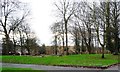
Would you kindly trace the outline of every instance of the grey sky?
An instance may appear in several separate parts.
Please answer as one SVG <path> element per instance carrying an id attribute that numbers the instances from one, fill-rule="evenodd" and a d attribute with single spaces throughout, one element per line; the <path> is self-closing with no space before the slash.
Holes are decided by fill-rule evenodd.
<path id="1" fill-rule="evenodd" d="M 50 27 L 49 29 L 50 25 L 51 25 L 56 21 L 55 14 L 54 16 L 55 10 L 55 6 L 53 4 L 56 0 L 21 0 L 24 2 L 28 2 L 31 6 L 32 15 L 33 17 L 31 21 L 32 21 L 31 24 L 32 29 L 34 30 L 37 35 L 38 38 L 40 39 L 41 43 L 45 43 L 46 45 L 50 45 L 52 40 L 52 35 L 53 37 L 51 30 L 50 32 Z M 91 2 L 92 1 L 94 0 L 87 0 Z M 58 1 L 60 0 L 57 0 Z"/>
<path id="2" fill-rule="evenodd" d="M 32 13 L 30 14 L 32 14 L 32 18 L 30 22 L 31 22 L 30 25 L 31 27 L 35 32 L 37 36 L 40 40 L 41 43 L 44 43 L 48 45 L 51 44 L 52 36 L 52 34 L 49 27 L 50 27 L 51 24 L 54 23 L 54 17 L 52 12 L 53 10 L 53 0 L 23 0 L 21 1 L 26 2 L 30 4 Z"/>
<path id="3" fill-rule="evenodd" d="M 56 0 L 21 0 L 24 2 L 28 2 L 31 6 L 32 15 L 33 17 L 31 21 L 32 21 L 31 24 L 32 29 L 34 30 L 38 38 L 40 39 L 41 43 L 45 43 L 46 45 L 50 45 L 52 40 L 52 35 L 53 37 L 51 30 L 50 32 L 50 27 L 49 29 L 50 25 L 51 25 L 56 21 L 55 14 L 54 16 L 55 10 L 55 6 L 53 4 Z M 93 1 L 91 0 L 90 0 L 88 1 Z M 60 0 L 57 0 L 58 1 Z"/>

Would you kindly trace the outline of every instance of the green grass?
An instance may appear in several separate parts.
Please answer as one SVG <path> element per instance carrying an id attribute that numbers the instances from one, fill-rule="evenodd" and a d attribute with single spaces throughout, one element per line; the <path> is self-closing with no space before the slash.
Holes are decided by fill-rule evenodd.
<path id="1" fill-rule="evenodd" d="M 33 70 L 30 68 L 18 68 L 6 67 L 2 67 L 4 68 L 0 68 L 0 70 Z"/>
<path id="2" fill-rule="evenodd" d="M 118 56 L 113 55 L 109 54 L 105 54 L 105 59 L 103 59 L 101 58 L 101 54 L 83 54 L 81 55 L 71 55 L 59 57 L 57 56 L 50 56 L 44 57 L 40 58 L 42 57 L 30 56 L 2 56 L 2 62 L 9 63 L 13 63 L 28 64 L 37 64 L 52 65 L 68 65 L 83 66 L 104 66 L 102 67 L 118 63 Z"/>
<path id="3" fill-rule="evenodd" d="M 44 72 L 46 71 L 38 70 L 34 70 L 30 68 L 19 68 L 7 67 L 2 67 L 4 68 L 0 68 L 0 71 L 5 72 Z"/>

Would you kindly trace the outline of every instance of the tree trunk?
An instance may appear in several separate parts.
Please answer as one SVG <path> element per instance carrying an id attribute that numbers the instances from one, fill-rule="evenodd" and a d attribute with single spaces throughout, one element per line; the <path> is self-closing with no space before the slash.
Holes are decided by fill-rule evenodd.
<path id="1" fill-rule="evenodd" d="M 55 36 L 55 55 L 57 55 L 57 36 Z"/>
<path id="2" fill-rule="evenodd" d="M 68 50 L 68 39 L 67 30 L 68 32 L 67 27 L 67 21 L 65 21 L 65 27 L 66 33 L 65 31 L 66 35 L 66 55 L 69 55 Z"/>
<path id="3" fill-rule="evenodd" d="M 104 46 L 102 46 L 102 59 L 106 58 L 104 56 Z"/>
<path id="4" fill-rule="evenodd" d="M 30 55 L 30 49 L 28 48 L 27 47 L 28 55 Z"/>
<path id="5" fill-rule="evenodd" d="M 16 52 L 16 42 L 14 38 L 14 32 L 13 35 L 13 45 L 14 55 Z"/>
<path id="6" fill-rule="evenodd" d="M 20 43 L 21 47 L 20 45 L 21 49 L 21 53 L 23 56 L 23 41 L 21 32 L 19 30 L 20 36 Z"/>
<path id="7" fill-rule="evenodd" d="M 64 34 L 63 23 L 62 26 L 62 30 L 63 34 L 62 38 L 63 48 L 63 55 L 64 53 L 65 47 L 64 38 Z"/>
<path id="8" fill-rule="evenodd" d="M 9 55 L 9 50 L 10 52 L 9 45 L 9 36 L 10 35 L 6 34 L 6 45 L 5 54 L 8 55 Z"/>
<path id="9" fill-rule="evenodd" d="M 65 48 L 64 43 L 64 37 L 62 38 L 63 42 L 62 41 L 63 45 L 63 55 L 64 53 Z M 64 36 L 64 35 L 63 34 L 63 36 Z"/>

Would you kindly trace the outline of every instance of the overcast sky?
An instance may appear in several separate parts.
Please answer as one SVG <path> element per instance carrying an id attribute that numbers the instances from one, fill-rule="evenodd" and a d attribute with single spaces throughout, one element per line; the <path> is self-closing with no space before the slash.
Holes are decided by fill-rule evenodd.
<path id="1" fill-rule="evenodd" d="M 45 43 L 46 45 L 50 45 L 52 40 L 52 36 L 53 36 L 51 31 L 50 30 L 50 25 L 52 25 L 56 20 L 54 13 L 55 13 L 55 6 L 53 4 L 54 1 L 60 1 L 58 0 L 22 0 L 20 1 L 27 2 L 30 6 L 32 19 L 28 22 L 30 22 L 30 25 L 33 30 L 33 32 L 34 30 L 37 36 L 40 40 L 41 43 Z M 94 0 L 88 0 L 87 1 L 91 2 Z M 96 0 L 94 1 L 99 1 L 97 0 Z"/>
<path id="2" fill-rule="evenodd" d="M 31 7 L 31 13 L 32 11 L 31 15 L 32 13 L 32 18 L 30 22 L 31 22 L 30 25 L 31 27 L 35 32 L 37 36 L 40 40 L 41 43 L 45 43 L 46 45 L 50 45 L 51 43 L 52 38 L 52 34 L 50 30 L 50 25 L 51 25 L 56 21 L 54 20 L 55 18 L 53 15 L 54 8 L 53 7 L 53 1 L 55 0 L 23 0 L 21 1 L 29 3 Z"/>
<path id="3" fill-rule="evenodd" d="M 50 45 L 52 40 L 52 36 L 53 36 L 51 31 L 50 30 L 50 25 L 51 25 L 56 21 L 55 18 L 54 14 L 55 8 L 54 7 L 56 6 L 52 5 L 55 3 L 52 3 L 56 1 L 54 0 L 23 0 L 21 1 L 26 2 L 30 4 L 31 5 L 32 17 L 34 17 L 30 20 L 32 21 L 30 25 L 31 25 L 32 28 L 35 32 L 37 36 L 40 40 L 41 43 L 45 43 L 46 45 Z M 91 1 L 93 0 L 89 0 Z"/>
<path id="4" fill-rule="evenodd" d="M 50 25 L 52 25 L 56 20 L 54 13 L 55 13 L 55 6 L 53 5 L 56 0 L 22 0 L 21 1 L 29 3 L 31 7 L 30 6 L 32 13 L 32 15 L 31 24 L 30 24 L 32 28 L 35 32 L 37 36 L 40 40 L 41 43 L 45 43 L 46 45 L 50 45 L 52 40 L 52 36 L 53 36 L 51 31 L 50 30 Z M 87 0 L 91 2 L 92 1 L 94 0 Z M 58 1 L 60 0 L 57 0 Z"/>

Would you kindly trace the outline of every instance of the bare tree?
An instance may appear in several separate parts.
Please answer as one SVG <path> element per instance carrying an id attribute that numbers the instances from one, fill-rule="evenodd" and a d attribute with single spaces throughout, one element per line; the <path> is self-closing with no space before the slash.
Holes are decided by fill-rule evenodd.
<path id="1" fill-rule="evenodd" d="M 114 0 L 116 1 L 111 2 L 110 6 L 111 4 L 111 12 L 112 18 L 111 19 L 113 30 L 112 29 L 113 35 L 113 40 L 112 38 L 114 45 L 113 43 L 114 48 L 113 49 L 115 50 L 115 54 L 118 54 L 119 50 L 119 32 L 120 28 L 119 30 L 120 25 L 119 21 L 120 23 L 120 1 Z"/>
<path id="2" fill-rule="evenodd" d="M 57 35 L 57 39 L 60 43 L 62 41 L 63 52 L 61 53 L 64 53 L 64 43 L 65 45 L 64 40 L 64 30 L 65 32 L 63 21 L 59 21 L 61 22 L 57 22 L 53 24 L 50 28 L 53 33 L 53 35 L 54 33 L 56 37 Z M 58 40 L 58 38 L 59 38 L 59 39 Z M 60 46 L 61 48 L 61 45 Z"/>
<path id="3" fill-rule="evenodd" d="M 54 54 L 57 55 L 58 44 L 57 41 L 58 43 L 58 38 L 62 38 L 63 36 L 62 37 L 63 31 L 63 27 L 60 25 L 64 25 L 60 23 L 62 22 L 57 22 L 53 24 L 50 28 L 53 34 L 54 34 L 54 38 L 53 42 L 54 46 Z M 60 40 L 59 39 L 59 41 L 60 41 Z M 63 40 L 63 42 L 64 42 L 64 41 Z M 61 45 L 60 44 L 60 46 L 61 46 Z"/>
<path id="4" fill-rule="evenodd" d="M 74 15 L 78 21 L 77 21 L 77 24 L 79 27 L 80 28 L 81 35 L 87 47 L 89 53 L 92 53 L 92 48 L 91 48 L 91 45 L 92 45 L 92 31 L 91 30 L 92 29 L 92 23 L 91 23 L 91 12 L 87 5 L 89 4 L 87 2 L 81 2 L 78 4 L 78 8 L 76 12 Z M 84 29 L 85 31 L 82 31 L 81 25 L 82 27 L 84 27 Z M 84 33 L 83 33 L 84 32 Z"/>
<path id="5" fill-rule="evenodd" d="M 94 27 L 96 30 L 98 40 L 102 48 L 102 58 L 104 58 L 104 53 L 105 47 L 108 49 L 112 48 L 112 41 L 111 43 L 112 35 L 112 30 L 111 23 L 109 23 L 114 21 L 111 21 L 111 16 L 110 12 L 111 14 L 110 3 L 112 2 L 107 1 L 105 2 L 100 2 L 100 5 L 94 5 L 93 8 L 94 6 L 93 11 L 93 17 Z M 101 37 L 102 35 L 102 41 L 101 39 L 100 35 Z"/>
<path id="6" fill-rule="evenodd" d="M 63 22 L 65 26 L 65 33 L 66 37 L 65 35 L 66 39 L 66 54 L 68 55 L 69 54 L 68 51 L 68 24 L 70 19 L 74 13 L 75 11 L 75 3 L 71 1 L 67 0 L 62 0 L 58 3 L 60 4 L 56 4 L 55 2 L 55 6 L 57 7 L 58 13 L 61 19 L 62 17 L 63 21 Z"/>
<path id="7" fill-rule="evenodd" d="M 1 0 L 0 7 L 0 12 L 1 10 L 0 17 L 1 15 L 0 22 L 0 26 L 2 27 L 1 31 L 3 32 L 6 39 L 6 49 L 5 53 L 8 54 L 9 50 L 8 47 L 9 49 L 9 44 L 10 36 L 9 36 L 12 30 L 14 30 L 23 22 L 27 15 L 27 14 L 22 12 L 22 8 L 25 6 L 23 5 L 22 4 L 20 1 L 16 0 L 17 1 L 11 0 Z M 17 13 L 19 13 L 20 12 L 21 12 L 21 14 L 24 14 L 19 16 Z"/>
<path id="8" fill-rule="evenodd" d="M 76 23 L 72 25 L 70 31 L 70 32 L 72 36 L 73 42 L 75 43 L 74 46 L 76 54 L 79 54 L 81 50 L 80 47 L 80 42 L 81 38 L 79 28 L 77 24 L 76 26 Z"/>
<path id="9" fill-rule="evenodd" d="M 26 49 L 27 49 L 28 53 L 29 55 L 30 53 L 30 49 L 29 40 L 32 41 L 30 39 L 32 38 L 30 37 L 35 38 L 30 35 L 34 35 L 32 31 L 31 30 L 30 26 L 27 24 L 23 24 L 21 25 L 20 25 L 18 29 L 20 37 L 21 51 L 22 54 L 23 52 L 24 45 L 23 47 L 24 44 Z"/>
<path id="10" fill-rule="evenodd" d="M 92 18 L 91 22 L 95 25 L 93 25 L 96 32 L 96 36 L 98 41 L 102 48 L 102 58 L 104 58 L 104 52 L 106 44 L 106 34 L 105 36 L 106 30 L 105 17 L 105 6 L 106 8 L 105 4 L 106 6 L 105 2 L 100 2 L 100 6 L 98 3 L 98 6 L 96 2 L 93 2 L 93 7 L 87 6 L 91 9 L 92 13 L 91 20 Z"/>

